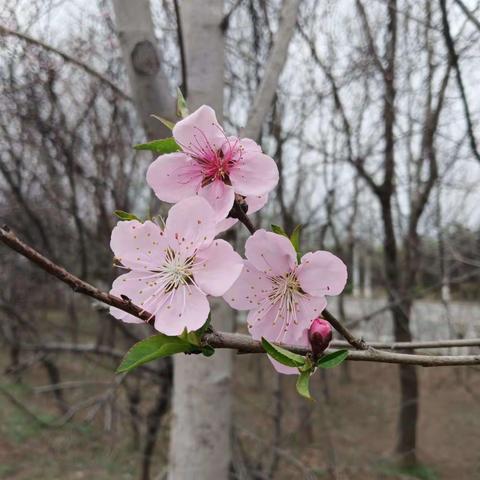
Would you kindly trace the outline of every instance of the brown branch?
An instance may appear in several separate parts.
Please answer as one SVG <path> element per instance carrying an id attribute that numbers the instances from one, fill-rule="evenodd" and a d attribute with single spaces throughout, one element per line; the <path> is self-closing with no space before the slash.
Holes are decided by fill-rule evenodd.
<path id="1" fill-rule="evenodd" d="M 67 53 L 28 35 L 8 28 L 0 24 L 0 34 L 6 36 L 13 36 L 22 40 L 30 44 L 38 46 L 61 57 L 65 61 L 81 68 L 90 75 L 98 79 L 107 85 L 117 94 L 122 98 L 130 102 L 132 101 L 131 97 L 127 95 L 124 91 L 104 75 L 91 67 L 68 54 Z"/>
<path id="2" fill-rule="evenodd" d="M 6 245 L 27 258 L 44 270 L 68 285 L 76 292 L 82 293 L 109 305 L 116 307 L 146 321 L 151 321 L 151 315 L 129 301 L 121 299 L 102 291 L 80 279 L 54 263 L 20 240 L 5 226 L 0 229 L 0 240 Z M 359 350 L 349 350 L 348 360 L 417 365 L 423 366 L 480 365 L 480 355 L 450 356 L 442 356 L 420 355 L 387 352 L 376 349 L 368 345 L 362 340 L 357 339 L 332 315 L 324 310 L 323 315 L 347 340 L 350 345 Z M 247 335 L 223 332 L 214 332 L 203 335 L 202 342 L 216 348 L 223 348 L 234 349 L 241 353 L 265 353 L 260 342 Z M 309 348 L 293 345 L 282 345 L 290 351 L 302 354 L 306 354 L 310 352 Z M 477 342 L 476 338 L 471 342 Z"/>
<path id="3" fill-rule="evenodd" d="M 455 71 L 457 83 L 461 98 L 464 110 L 471 150 L 476 160 L 480 162 L 480 154 L 474 132 L 474 128 L 472 120 L 467 97 L 459 63 L 459 57 L 455 47 L 455 43 L 450 31 L 446 4 L 446 0 L 440 0 L 440 4 L 442 15 L 443 34 L 449 57 L 449 61 L 453 66 Z"/>
<path id="4" fill-rule="evenodd" d="M 480 365 L 480 355 L 446 356 L 436 355 L 426 355 L 399 353 L 395 353 L 379 350 L 369 347 L 368 350 L 359 351 L 357 350 L 349 350 L 347 360 L 356 361 L 363 361 L 385 363 L 418 365 L 427 367 L 440 366 Z M 234 349 L 242 353 L 265 353 L 261 344 L 258 340 L 254 340 L 248 335 L 234 333 L 220 332 L 206 333 L 203 338 L 204 343 L 216 348 L 223 348 Z M 306 347 L 284 344 L 281 346 L 292 352 L 304 355 L 310 353 L 310 350 Z M 327 350 L 326 353 L 330 353 L 336 350 Z"/>
<path id="5" fill-rule="evenodd" d="M 119 298 L 101 290 L 82 280 L 42 255 L 31 247 L 20 240 L 6 225 L 0 228 L 0 240 L 9 247 L 27 258 L 45 271 L 68 285 L 76 292 L 81 293 L 96 299 L 103 303 L 116 307 L 141 319 L 147 322 L 152 322 L 152 315 L 141 308 L 133 304 L 127 297 Z"/>

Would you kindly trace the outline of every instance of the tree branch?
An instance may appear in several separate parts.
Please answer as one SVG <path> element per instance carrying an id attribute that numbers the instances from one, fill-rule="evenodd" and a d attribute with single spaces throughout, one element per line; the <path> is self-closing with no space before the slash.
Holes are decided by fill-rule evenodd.
<path id="1" fill-rule="evenodd" d="M 6 36 L 13 36 L 22 40 L 30 44 L 38 46 L 61 57 L 65 61 L 81 68 L 90 75 L 98 79 L 107 85 L 117 94 L 123 99 L 131 102 L 133 100 L 124 91 L 104 75 L 91 67 L 68 54 L 52 46 L 23 33 L 12 30 L 0 24 L 0 34 Z"/>
<path id="2" fill-rule="evenodd" d="M 4 244 L 27 258 L 45 271 L 70 286 L 73 290 L 125 311 L 149 323 L 153 320 L 151 315 L 132 303 L 127 299 L 122 299 L 104 292 L 82 280 L 51 261 L 23 242 L 6 226 L 0 228 L 0 239 Z M 349 350 L 348 360 L 429 366 L 480 365 L 480 355 L 446 356 L 435 356 L 387 352 L 376 349 L 351 334 L 332 314 L 324 309 L 323 315 L 346 339 L 349 344 L 358 350 Z M 216 348 L 236 349 L 240 353 L 265 353 L 260 342 L 247 335 L 224 332 L 213 332 L 204 334 L 202 342 Z M 289 350 L 301 354 L 306 354 L 311 351 L 304 346 L 282 345 Z M 411 347 L 409 341 L 408 344 L 388 344 L 390 349 L 400 347 L 404 349 Z M 479 339 L 463 340 L 462 344 L 470 341 L 474 346 L 480 343 Z M 434 343 L 438 346 L 445 345 L 446 342 L 429 342 L 430 346 Z M 54 345 L 51 350 L 61 350 L 65 347 Z M 96 353 L 88 346 L 84 350 Z M 425 342 L 417 342 L 416 345 L 425 345 Z M 447 346 L 454 346 L 451 342 Z"/>

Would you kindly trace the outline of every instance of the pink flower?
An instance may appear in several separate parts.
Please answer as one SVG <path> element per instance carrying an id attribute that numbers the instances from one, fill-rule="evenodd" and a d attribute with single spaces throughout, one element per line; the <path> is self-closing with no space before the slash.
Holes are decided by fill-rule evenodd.
<path id="1" fill-rule="evenodd" d="M 125 295 L 135 304 L 143 308 L 155 317 L 155 329 L 168 335 L 180 335 L 185 328 L 190 331 L 200 328 L 206 322 L 210 309 L 206 295 L 222 296 L 238 277 L 243 267 L 242 259 L 226 241 L 214 239 L 216 226 L 215 213 L 206 200 L 198 197 L 191 197 L 180 202 L 171 208 L 163 231 L 159 226 L 152 222 L 124 221 L 119 222 L 112 232 L 111 247 L 117 259 L 129 272 L 117 278 L 113 283 L 111 293 L 116 296 Z M 111 307 L 110 311 L 113 316 L 126 322 L 143 323 L 139 319 L 119 309 Z"/>
<path id="2" fill-rule="evenodd" d="M 326 306 L 326 295 L 337 295 L 341 293 L 347 281 L 347 268 L 339 258 L 327 251 L 317 251 L 305 254 L 298 265 L 295 249 L 287 237 L 264 230 L 259 230 L 246 241 L 244 268 L 238 279 L 224 296 L 229 305 L 238 310 L 250 310 L 247 319 L 250 334 L 256 339 L 263 337 L 270 341 L 308 346 L 308 330 L 313 320 L 319 316 Z M 299 373 L 294 369 L 284 366 L 273 361 L 275 368 L 282 373 Z"/>
<path id="3" fill-rule="evenodd" d="M 218 215 L 218 221 L 227 216 L 233 205 L 235 193 L 247 198 L 268 194 L 278 183 L 278 170 L 273 159 L 262 153 L 260 146 L 250 139 L 241 139 L 226 135 L 217 121 L 214 110 L 208 106 L 203 105 L 189 116 L 177 123 L 173 129 L 173 136 L 183 151 L 160 156 L 150 166 L 147 173 L 147 181 L 159 199 L 167 202 L 174 203 L 196 194 L 206 198 Z"/>
<path id="4" fill-rule="evenodd" d="M 308 339 L 313 353 L 316 358 L 324 352 L 327 348 L 329 344 L 332 339 L 332 328 L 329 322 L 322 318 L 317 318 L 313 320 L 308 331 Z"/>

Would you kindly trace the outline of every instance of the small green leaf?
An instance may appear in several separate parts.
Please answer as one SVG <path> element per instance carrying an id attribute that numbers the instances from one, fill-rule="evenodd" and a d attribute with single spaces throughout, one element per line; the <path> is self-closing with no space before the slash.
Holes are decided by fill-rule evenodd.
<path id="1" fill-rule="evenodd" d="M 209 345 L 207 345 L 202 347 L 202 354 L 207 357 L 208 357 L 212 356 L 215 352 L 214 348 Z"/>
<path id="2" fill-rule="evenodd" d="M 167 336 L 162 334 L 157 334 L 134 344 L 126 354 L 116 372 L 121 373 L 128 372 L 141 365 L 156 359 L 172 355 L 178 353 L 193 353 L 198 352 L 198 348 L 192 345 L 178 337 Z"/>
<path id="3" fill-rule="evenodd" d="M 273 232 L 280 235 L 285 236 L 288 238 L 288 236 L 282 227 L 274 224 L 271 224 L 271 226 L 272 232 Z"/>
<path id="4" fill-rule="evenodd" d="M 152 114 L 151 117 L 152 117 L 159 121 L 164 125 L 171 130 L 173 130 L 175 123 L 172 122 L 162 117 Z"/>
<path id="5" fill-rule="evenodd" d="M 298 254 L 300 251 L 300 235 L 302 227 L 302 225 L 297 225 L 293 231 L 290 237 L 290 240 L 296 251 Z"/>
<path id="6" fill-rule="evenodd" d="M 155 140 L 147 143 L 134 145 L 134 149 L 139 150 L 148 150 L 157 153 L 162 154 L 166 154 L 175 152 L 181 150 L 180 146 L 178 145 L 173 137 L 168 138 Z"/>
<path id="7" fill-rule="evenodd" d="M 305 363 L 305 357 L 294 353 L 276 345 L 272 344 L 262 337 L 261 344 L 262 342 L 262 346 L 269 356 L 284 365 L 291 367 L 302 367 Z"/>
<path id="8" fill-rule="evenodd" d="M 122 220 L 128 221 L 131 220 L 136 220 L 141 221 L 137 216 L 131 213 L 126 212 L 121 210 L 115 210 L 114 213 L 116 216 Z"/>
<path id="9" fill-rule="evenodd" d="M 313 400 L 310 394 L 309 388 L 309 384 L 310 376 L 312 372 L 313 371 L 309 370 L 304 372 L 300 372 L 300 373 L 297 379 L 296 386 L 297 392 L 304 397 L 310 400 Z"/>
<path id="10" fill-rule="evenodd" d="M 186 101 L 181 91 L 177 86 L 177 116 L 181 118 L 184 118 L 189 115 L 189 111 L 188 110 Z"/>
<path id="11" fill-rule="evenodd" d="M 337 366 L 344 362 L 348 355 L 348 350 L 344 349 L 343 350 L 339 350 L 326 355 L 320 358 L 317 362 L 317 366 L 323 368 L 332 368 Z"/>

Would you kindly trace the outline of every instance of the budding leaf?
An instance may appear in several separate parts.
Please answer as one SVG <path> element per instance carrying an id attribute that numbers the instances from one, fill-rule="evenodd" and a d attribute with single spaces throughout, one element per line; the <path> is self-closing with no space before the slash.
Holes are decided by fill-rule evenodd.
<path id="1" fill-rule="evenodd" d="M 131 220 L 136 220 L 141 221 L 137 216 L 131 213 L 126 212 L 121 210 L 115 210 L 114 213 L 116 216 L 122 220 L 130 221 Z"/>
<path id="2" fill-rule="evenodd" d="M 171 130 L 173 130 L 175 123 L 172 122 L 162 117 L 152 114 L 151 117 L 152 117 L 159 121 L 165 126 Z"/>
<path id="3" fill-rule="evenodd" d="M 297 392 L 304 397 L 310 400 L 314 400 L 313 399 L 310 394 L 309 387 L 309 382 L 312 371 L 310 370 L 306 370 L 308 371 L 300 372 L 300 373 L 297 379 L 296 386 Z"/>
<path id="4" fill-rule="evenodd" d="M 160 154 L 166 154 L 176 152 L 181 150 L 180 146 L 178 145 L 173 137 L 168 138 L 155 140 L 142 144 L 134 145 L 134 149 L 139 150 L 148 150 Z"/>
<path id="5" fill-rule="evenodd" d="M 288 238 L 288 236 L 282 227 L 274 224 L 271 224 L 271 226 L 272 232 L 273 232 L 280 235 L 285 236 Z"/>
<path id="6" fill-rule="evenodd" d="M 177 86 L 177 116 L 184 118 L 189 115 L 189 111 L 188 110 L 186 101 L 180 89 Z"/>
<path id="7" fill-rule="evenodd" d="M 332 368 L 337 366 L 344 362 L 348 355 L 348 350 L 344 349 L 345 350 L 339 350 L 326 355 L 320 358 L 316 363 L 317 367 L 324 368 Z"/>
<path id="8" fill-rule="evenodd" d="M 298 254 L 300 251 L 300 234 L 302 227 L 302 225 L 297 225 L 293 231 L 290 237 L 290 240 L 295 249 L 295 250 Z"/>
<path id="9" fill-rule="evenodd" d="M 179 337 L 173 336 L 168 336 L 161 334 L 157 334 L 134 344 L 126 354 L 117 370 L 117 373 L 123 373 L 131 371 L 141 365 L 156 359 L 180 353 L 199 353 L 198 347 L 187 342 Z"/>
<path id="10" fill-rule="evenodd" d="M 262 337 L 261 343 L 264 349 L 270 357 L 282 364 L 291 367 L 302 367 L 305 363 L 305 357 L 294 353 L 276 345 L 272 344 Z"/>

